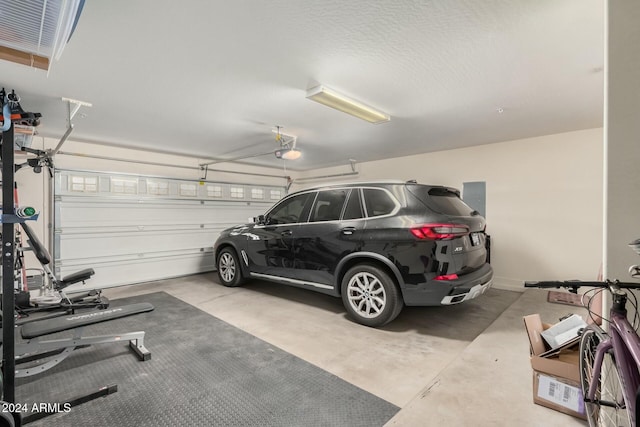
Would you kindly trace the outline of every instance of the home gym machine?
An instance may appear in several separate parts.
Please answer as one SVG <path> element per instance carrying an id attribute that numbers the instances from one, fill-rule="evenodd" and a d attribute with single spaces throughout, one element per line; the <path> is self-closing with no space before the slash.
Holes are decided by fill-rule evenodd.
<path id="1" fill-rule="evenodd" d="M 15 225 L 20 223 L 27 234 L 38 259 L 45 267 L 51 258 L 24 221 L 36 218 L 33 212 L 28 212 L 15 205 L 14 190 L 16 170 L 23 166 L 14 164 L 14 124 L 33 126 L 39 125 L 40 113 L 24 113 L 14 91 L 8 94 L 2 89 L 0 93 L 1 126 L 2 133 L 0 150 L 2 178 L 2 331 L 2 403 L 2 407 L 16 407 L 15 379 L 41 373 L 60 363 L 74 350 L 96 344 L 129 342 L 129 346 L 141 361 L 149 360 L 151 355 L 144 345 L 144 331 L 97 336 L 86 336 L 82 334 L 83 327 L 154 310 L 150 303 L 133 304 L 52 319 L 36 320 L 16 329 L 15 312 L 15 266 L 16 256 Z M 47 412 L 30 413 L 24 417 L 19 411 L 0 412 L 0 427 L 13 427 L 22 425 L 51 414 Z M 64 405 L 75 406 L 117 391 L 117 385 L 108 385 L 90 393 L 65 401 Z M 94 271 L 85 270 L 55 281 L 60 291 L 66 285 L 89 278 Z M 26 164 L 35 169 L 51 165 L 50 152 L 41 152 L 36 160 L 30 159 Z M 44 336 L 70 330 L 74 335 L 67 339 L 43 340 Z M 30 368 L 16 370 L 16 364 L 32 364 Z M 16 330 L 20 333 L 22 341 L 16 344 Z"/>
<path id="2" fill-rule="evenodd" d="M 2 142 L 0 151 L 2 163 L 2 315 L 3 319 L 2 338 L 3 343 L 2 350 L 2 397 L 4 402 L 15 403 L 15 354 L 14 350 L 15 334 L 14 311 L 15 307 L 14 292 L 14 274 L 16 250 L 15 243 L 15 224 L 25 220 L 17 216 L 14 204 L 14 120 L 18 122 L 31 118 L 31 125 L 39 125 L 39 115 L 31 114 L 25 114 L 19 106 L 17 95 L 13 91 L 8 95 L 3 88 L 0 94 L 3 120 L 2 129 Z M 20 414 L 6 413 L 0 413 L 0 420 L 4 426 L 21 425 L 21 419 Z"/>

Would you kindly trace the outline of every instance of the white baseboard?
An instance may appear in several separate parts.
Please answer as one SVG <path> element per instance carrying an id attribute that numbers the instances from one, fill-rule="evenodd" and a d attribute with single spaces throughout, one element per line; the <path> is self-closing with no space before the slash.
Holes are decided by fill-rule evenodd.
<path id="1" fill-rule="evenodd" d="M 524 280 L 499 277 L 494 276 L 493 283 L 492 287 L 496 289 L 513 291 L 520 292 L 525 292 L 524 284 Z"/>

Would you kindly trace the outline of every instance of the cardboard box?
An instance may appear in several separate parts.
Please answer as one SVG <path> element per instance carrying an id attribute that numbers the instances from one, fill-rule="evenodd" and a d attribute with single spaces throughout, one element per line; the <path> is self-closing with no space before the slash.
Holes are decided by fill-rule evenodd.
<path id="1" fill-rule="evenodd" d="M 548 375 L 534 370 L 533 373 L 533 400 L 536 404 L 547 407 L 566 414 L 586 420 L 585 405 L 581 388 L 579 383 L 569 380 Z"/>
<path id="2" fill-rule="evenodd" d="M 530 343 L 531 365 L 533 369 L 533 399 L 534 403 L 586 420 L 584 404 L 580 384 L 578 338 L 572 340 L 557 348 L 551 348 L 543 339 L 541 333 L 553 326 L 542 322 L 539 313 L 523 317 Z"/>

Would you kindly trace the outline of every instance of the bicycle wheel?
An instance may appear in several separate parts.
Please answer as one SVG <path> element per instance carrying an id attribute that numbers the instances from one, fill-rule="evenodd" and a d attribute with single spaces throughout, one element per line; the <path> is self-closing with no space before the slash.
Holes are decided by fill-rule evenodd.
<path id="1" fill-rule="evenodd" d="M 612 354 L 607 351 L 604 358 L 599 378 L 594 379 L 598 382 L 593 401 L 585 402 L 586 413 L 590 426 L 632 426 L 631 414 L 628 410 L 623 397 L 621 380 Z M 580 375 L 583 396 L 586 396 L 593 379 L 593 365 L 598 344 L 603 341 L 605 335 L 598 330 L 588 327 L 583 333 L 580 344 Z"/>

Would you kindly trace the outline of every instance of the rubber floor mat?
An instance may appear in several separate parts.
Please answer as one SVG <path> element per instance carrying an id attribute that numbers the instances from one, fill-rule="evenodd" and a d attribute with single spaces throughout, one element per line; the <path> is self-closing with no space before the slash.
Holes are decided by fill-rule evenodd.
<path id="1" fill-rule="evenodd" d="M 29 424 L 33 426 L 345 426 L 381 426 L 397 412 L 399 408 L 317 367 L 163 292 L 111 301 L 111 307 L 140 302 L 149 302 L 155 306 L 155 311 L 86 327 L 83 335 L 97 335 L 145 330 L 145 345 L 151 353 L 151 360 L 140 362 L 124 342 L 104 344 L 76 350 L 58 366 L 40 375 L 16 380 L 16 401 L 29 411 L 33 404 L 60 402 L 111 384 L 117 384 L 118 391 L 114 394 L 91 401 Z M 64 334 L 56 334 L 51 338 L 69 336 Z"/>

